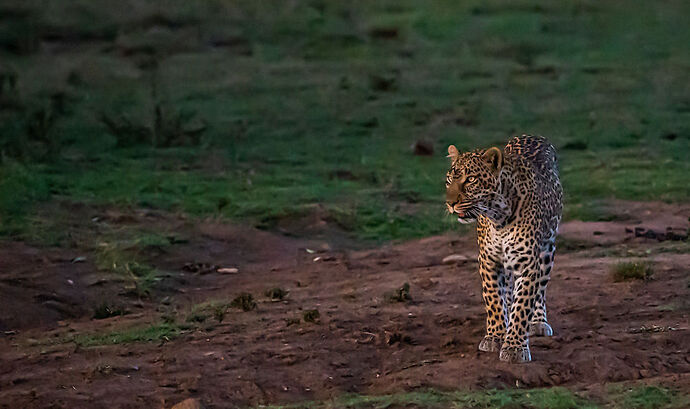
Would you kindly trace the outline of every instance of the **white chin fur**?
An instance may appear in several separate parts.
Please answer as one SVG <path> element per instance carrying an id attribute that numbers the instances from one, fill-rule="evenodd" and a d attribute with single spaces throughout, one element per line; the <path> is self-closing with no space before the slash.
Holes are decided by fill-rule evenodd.
<path id="1" fill-rule="evenodd" d="M 458 217 L 458 221 L 462 224 L 469 224 L 475 221 L 473 220 L 475 219 L 466 218 L 462 218 Z"/>

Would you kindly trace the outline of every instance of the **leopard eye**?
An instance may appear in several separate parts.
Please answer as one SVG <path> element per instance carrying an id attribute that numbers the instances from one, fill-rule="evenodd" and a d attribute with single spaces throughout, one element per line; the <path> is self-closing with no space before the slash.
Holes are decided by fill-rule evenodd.
<path id="1" fill-rule="evenodd" d="M 472 176 L 471 176 L 467 178 L 467 182 L 469 183 L 473 183 L 476 182 L 476 177 Z"/>

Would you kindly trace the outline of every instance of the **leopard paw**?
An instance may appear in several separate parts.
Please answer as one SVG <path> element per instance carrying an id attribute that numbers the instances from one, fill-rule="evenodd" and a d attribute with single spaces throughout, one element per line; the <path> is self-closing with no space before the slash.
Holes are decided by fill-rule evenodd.
<path id="1" fill-rule="evenodd" d="M 534 322 L 530 323 L 529 328 L 529 336 L 533 336 L 537 337 L 544 336 L 553 336 L 553 329 L 547 322 L 541 321 L 539 322 Z"/>
<path id="2" fill-rule="evenodd" d="M 531 356 L 530 351 L 528 346 L 522 347 L 507 347 L 505 346 L 500 349 L 499 359 L 504 362 L 513 363 L 525 363 L 531 361 Z"/>
<path id="3" fill-rule="evenodd" d="M 500 350 L 503 340 L 501 337 L 487 335 L 483 338 L 478 347 L 479 351 L 486 352 L 495 352 Z"/>

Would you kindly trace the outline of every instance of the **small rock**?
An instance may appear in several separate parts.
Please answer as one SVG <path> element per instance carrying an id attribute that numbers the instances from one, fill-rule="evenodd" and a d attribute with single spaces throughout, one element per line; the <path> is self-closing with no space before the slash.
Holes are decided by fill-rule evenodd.
<path id="1" fill-rule="evenodd" d="M 225 274 L 236 274 L 239 272 L 238 268 L 218 268 L 217 271 L 218 273 Z"/>
<path id="2" fill-rule="evenodd" d="M 469 260 L 470 259 L 466 256 L 459 254 L 453 254 L 443 258 L 442 263 L 445 264 L 453 264 L 465 262 Z"/>
<path id="3" fill-rule="evenodd" d="M 203 405 L 201 403 L 198 399 L 189 398 L 174 405 L 171 409 L 203 409 Z"/>

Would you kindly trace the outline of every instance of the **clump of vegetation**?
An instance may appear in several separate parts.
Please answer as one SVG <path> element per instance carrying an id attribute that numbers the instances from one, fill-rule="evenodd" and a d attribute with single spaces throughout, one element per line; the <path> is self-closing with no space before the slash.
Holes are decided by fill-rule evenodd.
<path id="1" fill-rule="evenodd" d="M 220 324 L 224 320 L 227 309 L 227 305 L 223 304 L 222 305 L 218 305 L 214 307 L 213 312 L 214 317 Z"/>
<path id="2" fill-rule="evenodd" d="M 171 324 L 169 325 L 175 324 L 177 320 L 177 316 L 172 311 L 168 311 L 161 315 L 161 321 L 165 324 Z"/>
<path id="3" fill-rule="evenodd" d="M 103 319 L 112 317 L 117 316 L 125 315 L 126 311 L 120 307 L 113 306 L 105 302 L 103 302 L 95 308 L 92 318 L 95 319 Z"/>
<path id="4" fill-rule="evenodd" d="M 402 286 L 395 290 L 385 294 L 385 298 L 390 302 L 404 302 L 409 301 L 412 299 L 410 295 L 410 285 L 406 281 Z"/>
<path id="5" fill-rule="evenodd" d="M 650 279 L 653 273 L 653 268 L 650 262 L 634 261 L 636 262 L 622 262 L 618 263 L 612 267 L 612 277 L 615 282 L 619 282 L 633 280 L 646 280 Z"/>
<path id="6" fill-rule="evenodd" d="M 241 309 L 246 312 L 255 309 L 257 305 L 251 293 L 242 293 L 235 298 L 234 298 L 230 305 L 232 307 Z"/>
<path id="7" fill-rule="evenodd" d="M 130 277 L 134 283 L 137 295 L 144 297 L 150 296 L 154 283 L 159 280 L 158 276 L 160 272 L 152 266 L 138 261 L 125 261 L 119 265 L 114 265 L 114 271 L 119 271 Z"/>
<path id="8" fill-rule="evenodd" d="M 266 296 L 272 300 L 277 301 L 283 300 L 288 294 L 289 293 L 288 291 L 278 287 L 273 287 L 275 288 L 268 289 L 265 293 Z"/>
<path id="9" fill-rule="evenodd" d="M 160 56 L 143 56 L 138 64 L 140 68 L 148 73 L 148 92 L 153 109 L 144 114 L 144 119 L 140 122 L 130 119 L 126 114 L 120 113 L 113 115 L 102 111 L 98 117 L 100 121 L 115 138 L 118 146 L 123 147 L 147 144 L 155 148 L 162 148 L 180 146 L 199 146 L 201 134 L 206 130 L 206 123 L 198 117 L 196 111 L 188 109 L 173 107 L 162 98 L 159 69 L 162 62 Z"/>
<path id="10" fill-rule="evenodd" d="M 160 272 L 153 266 L 143 261 L 140 253 L 144 250 L 154 246 L 152 240 L 157 236 L 151 235 L 141 235 L 138 231 L 133 239 L 125 240 L 110 240 L 109 236 L 107 241 L 100 242 L 95 249 L 95 257 L 96 264 L 100 269 L 124 276 L 130 279 L 134 285 L 133 290 L 138 296 L 147 297 L 151 295 L 154 284 L 160 280 Z"/>
<path id="11" fill-rule="evenodd" d="M 185 322 L 190 323 L 203 323 L 212 317 L 219 323 L 223 321 L 227 312 L 228 307 L 232 305 L 225 302 L 209 301 L 192 306 L 191 311 L 187 316 Z M 236 298 L 237 303 L 235 306 L 242 309 L 242 300 L 240 300 L 241 295 Z M 249 306 L 251 302 L 247 299 L 244 300 L 245 305 Z"/>
<path id="12" fill-rule="evenodd" d="M 64 113 L 64 98 L 53 98 L 47 102 L 40 100 L 21 110 L 19 116 L 16 120 L 5 123 L 0 123 L 0 151 L 1 155 L 0 162 L 9 158 L 25 162 L 49 162 L 57 159 L 63 144 L 56 129 L 60 118 Z"/>
<path id="13" fill-rule="evenodd" d="M 318 309 L 308 309 L 310 310 L 305 310 L 302 315 L 305 322 L 314 323 L 318 323 L 320 319 L 320 313 Z"/>

